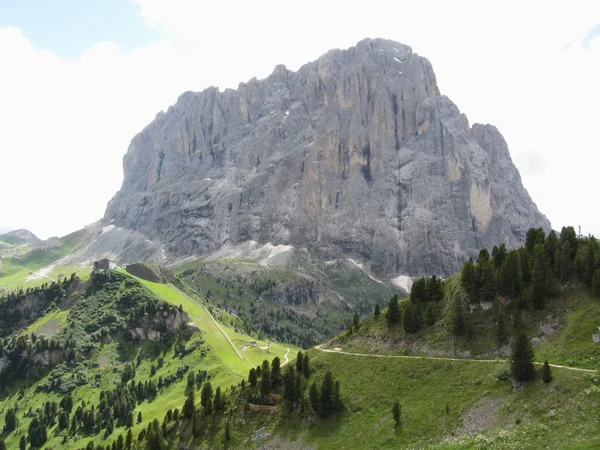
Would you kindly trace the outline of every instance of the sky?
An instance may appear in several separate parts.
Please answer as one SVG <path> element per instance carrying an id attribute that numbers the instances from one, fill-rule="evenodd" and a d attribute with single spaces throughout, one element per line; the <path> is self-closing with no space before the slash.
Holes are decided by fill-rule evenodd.
<path id="1" fill-rule="evenodd" d="M 600 1 L 545 2 L 409 1 L 328 2 L 308 0 L 300 2 L 264 1 L 128 0 L 0 0 L 0 230 L 26 228 L 43 238 L 64 235 L 102 218 L 107 203 L 123 182 L 122 159 L 132 137 L 187 90 L 200 91 L 207 87 L 234 88 L 253 77 L 264 78 L 281 62 L 293 71 L 333 48 L 349 48 L 365 37 L 391 39 L 411 46 L 414 51 L 431 60 L 441 92 L 453 100 L 471 122 L 492 123 L 505 136 L 513 159 L 533 200 L 558 230 L 564 225 L 582 225 L 582 233 L 600 235 L 600 210 L 597 206 L 600 145 L 596 130 L 600 117 Z"/>

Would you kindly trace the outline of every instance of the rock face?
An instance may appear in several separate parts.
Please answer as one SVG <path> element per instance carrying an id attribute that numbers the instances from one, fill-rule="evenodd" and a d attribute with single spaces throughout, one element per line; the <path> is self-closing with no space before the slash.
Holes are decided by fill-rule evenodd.
<path id="1" fill-rule="evenodd" d="M 0 241 L 10 244 L 18 245 L 20 244 L 37 243 L 42 241 L 34 234 L 28 230 L 23 229 L 19 229 L 0 235 Z"/>
<path id="2" fill-rule="evenodd" d="M 404 45 L 380 39 L 366 40 L 347 50 L 333 50 L 295 72 L 278 65 L 269 77 L 240 84 L 237 90 L 209 88 L 200 93 L 187 92 L 133 139 L 124 160 L 124 181 L 121 189 L 109 203 L 103 221 L 162 242 L 171 257 L 202 256 L 218 250 L 224 245 L 252 240 L 307 248 L 329 258 L 345 253 L 369 262 L 376 273 L 392 275 L 451 274 L 481 248 L 506 243 L 509 247 L 523 243 L 527 229 L 533 226 L 549 230 L 550 224 L 531 200 L 510 157 L 506 142 L 493 125 L 469 125 L 468 120 L 448 98 L 440 94 L 431 64 Z"/>

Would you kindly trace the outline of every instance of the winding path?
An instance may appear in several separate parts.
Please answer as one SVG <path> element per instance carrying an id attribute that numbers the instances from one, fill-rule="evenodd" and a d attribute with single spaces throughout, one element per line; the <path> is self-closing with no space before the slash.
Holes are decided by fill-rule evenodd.
<path id="1" fill-rule="evenodd" d="M 422 356 L 392 355 L 383 355 L 379 354 L 346 352 L 339 350 L 322 349 L 322 344 L 315 347 L 316 350 L 327 353 L 340 354 L 352 356 L 401 359 L 414 359 L 429 360 L 452 361 L 477 362 L 480 363 L 505 363 L 509 360 L 503 359 L 477 359 L 457 358 Z M 549 364 L 550 367 L 555 368 L 590 373 L 596 373 L 598 370 L 572 367 L 560 365 Z M 541 365 L 543 363 L 535 362 L 536 365 Z"/>
<path id="2" fill-rule="evenodd" d="M 286 352 L 284 355 L 285 363 L 284 361 L 281 365 L 281 367 L 283 367 L 289 363 L 288 354 L 290 349 L 288 348 L 287 347 Z"/>

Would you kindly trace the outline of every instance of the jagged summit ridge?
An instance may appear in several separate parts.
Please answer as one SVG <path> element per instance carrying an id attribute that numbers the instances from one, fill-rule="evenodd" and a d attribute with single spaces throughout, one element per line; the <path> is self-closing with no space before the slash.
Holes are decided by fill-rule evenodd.
<path id="1" fill-rule="evenodd" d="M 237 90 L 209 88 L 199 93 L 187 92 L 133 139 L 124 160 L 125 175 L 122 188 L 109 203 L 104 221 L 160 241 L 172 256 L 207 255 L 227 244 L 233 245 L 250 240 L 305 247 L 331 257 L 345 253 L 369 262 L 374 273 L 391 274 L 451 273 L 480 248 L 502 243 L 514 246 L 524 241 L 526 230 L 532 226 L 550 227 L 525 190 L 503 138 L 493 125 L 469 125 L 468 120 L 448 98 L 440 94 L 431 64 L 404 45 L 381 39 L 367 39 L 346 50 L 332 50 L 295 72 L 278 65 L 268 78 L 241 83 Z"/>

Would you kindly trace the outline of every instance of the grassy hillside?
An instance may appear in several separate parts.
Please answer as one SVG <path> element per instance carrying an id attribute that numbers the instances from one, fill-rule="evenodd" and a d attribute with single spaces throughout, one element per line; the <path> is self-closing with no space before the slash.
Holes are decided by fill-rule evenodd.
<path id="1" fill-rule="evenodd" d="M 57 280 L 63 276 L 69 276 L 73 273 L 77 273 L 79 277 L 87 278 L 92 268 L 60 263 L 61 259 L 72 251 L 81 242 L 81 236 L 75 233 L 61 238 L 52 238 L 42 242 L 0 246 L 0 293 L 11 291 L 15 289 L 39 286 L 45 283 Z"/>
<path id="2" fill-rule="evenodd" d="M 21 436 L 27 436 L 29 427 L 34 417 L 45 417 L 43 411 L 47 402 L 59 402 L 68 395 L 72 395 L 76 410 L 82 401 L 99 409 L 101 393 L 115 390 L 129 366 L 135 367 L 135 381 L 154 382 L 157 391 L 137 399 L 134 411 L 136 419 L 132 427 L 116 420 L 113 433 L 105 435 L 105 428 L 87 431 L 81 422 L 76 432 L 61 429 L 56 418 L 47 427 L 48 440 L 43 446 L 50 448 L 82 448 L 91 440 L 103 445 L 110 444 L 118 435 L 131 429 L 135 436 L 155 419 L 162 420 L 166 410 L 181 408 L 190 389 L 188 375 L 193 373 L 211 383 L 214 391 L 218 386 L 224 390 L 246 378 L 249 369 L 277 356 L 284 363 L 288 354 L 296 354 L 297 348 L 274 342 L 268 342 L 258 340 L 257 346 L 242 350 L 243 345 L 256 339 L 240 333 L 226 325 L 234 323 L 234 318 L 199 299 L 191 298 L 173 286 L 135 278 L 123 272 L 113 272 L 84 282 L 75 279 L 74 288 L 64 288 L 65 294 L 49 305 L 46 313 L 25 327 L 11 339 L 4 339 L 0 361 L 1 390 L 0 399 L 0 423 L 4 423 L 6 412 L 16 407 L 19 425 L 15 431 L 1 434 L 9 448 L 18 448 Z M 17 369 L 14 363 L 8 365 L 18 340 L 32 360 L 30 368 Z M 177 318 L 177 311 L 187 312 L 189 325 L 185 329 L 171 326 L 169 320 Z M 131 338 L 130 331 L 142 329 L 144 333 L 160 333 L 158 340 Z M 56 349 L 56 355 L 43 350 L 49 344 Z M 47 359 L 40 368 L 35 365 L 38 357 Z M 203 383 L 193 384 L 198 393 Z M 137 423 L 138 413 L 142 413 L 142 423 Z M 32 294 L 26 300 L 31 304 L 35 299 Z M 139 316 L 143 304 L 146 315 Z M 45 299 L 43 289 L 37 292 Z"/>
<path id="3" fill-rule="evenodd" d="M 226 423 L 230 423 L 231 439 L 224 448 L 257 448 L 251 438 L 256 430 L 265 426 L 272 434 L 266 443 L 274 448 L 315 449 L 415 448 L 432 449 L 538 449 L 591 449 L 600 447 L 600 435 L 597 424 L 600 419 L 600 376 L 599 372 L 552 368 L 553 381 L 546 384 L 539 377 L 524 386 L 514 386 L 509 362 L 500 355 L 488 360 L 451 359 L 443 356 L 416 358 L 394 357 L 405 350 L 394 351 L 390 342 L 402 342 L 406 333 L 386 324 L 385 310 L 377 320 L 372 316 L 360 322 L 358 330 L 344 334 L 323 348 L 333 350 L 328 353 L 315 349 L 308 351 L 312 373 L 302 384 L 303 395 L 307 398 L 310 384 L 321 386 L 325 373 L 329 371 L 340 384 L 344 410 L 325 419 L 318 418 L 307 403 L 290 413 L 283 408 L 275 415 L 262 415 L 248 411 L 246 403 L 254 390 L 247 385 L 231 394 L 231 401 L 227 413 L 206 423 L 201 440 L 191 441 L 190 430 L 185 421 L 177 424 L 169 436 L 187 443 L 194 442 L 197 448 L 222 448 Z M 589 315 L 600 313 L 600 305 L 580 289 L 566 294 L 571 310 L 555 328 L 551 338 L 543 340 L 536 349 L 536 360 L 542 360 L 548 355 L 568 354 L 563 344 L 570 341 L 572 330 L 586 329 Z M 402 414 L 401 426 L 395 431 L 391 408 L 396 400 L 400 403 Z M 366 355 L 347 355 L 348 351 Z M 551 362 L 563 363 L 558 357 Z M 378 347 L 376 341 L 387 343 Z"/>
<path id="4" fill-rule="evenodd" d="M 239 318 L 245 330 L 295 344 L 302 347 L 309 347 L 330 338 L 345 328 L 357 311 L 363 316 L 370 314 L 376 303 L 384 304 L 390 296 L 402 292 L 390 284 L 375 280 L 348 260 L 344 259 L 327 262 L 312 259 L 306 252 L 294 251 L 293 257 L 283 266 L 261 264 L 257 261 L 242 259 L 227 259 L 189 263 L 175 269 L 177 274 L 182 280 L 216 305 Z"/>

